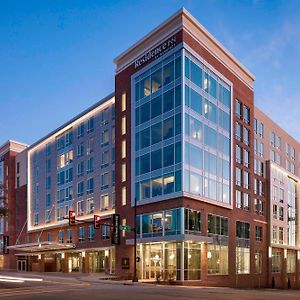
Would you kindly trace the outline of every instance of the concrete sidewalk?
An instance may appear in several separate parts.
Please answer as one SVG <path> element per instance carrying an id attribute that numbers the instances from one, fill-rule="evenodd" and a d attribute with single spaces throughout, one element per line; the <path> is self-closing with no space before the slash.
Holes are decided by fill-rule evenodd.
<path id="1" fill-rule="evenodd" d="M 131 280 L 117 280 L 115 276 L 102 273 L 72 273 L 50 272 L 38 273 L 40 272 L 27 272 L 5 271 L 0 271 L 0 276 L 22 277 L 29 278 L 42 278 L 43 280 L 54 281 L 71 281 L 93 283 L 100 283 L 98 282 L 109 284 L 114 284 L 131 285 L 133 284 Z M 139 282 L 134 284 L 143 284 Z"/>

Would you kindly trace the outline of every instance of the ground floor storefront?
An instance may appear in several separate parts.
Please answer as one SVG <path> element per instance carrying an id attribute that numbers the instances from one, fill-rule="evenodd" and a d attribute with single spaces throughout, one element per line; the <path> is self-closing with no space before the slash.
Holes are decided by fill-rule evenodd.
<path id="1" fill-rule="evenodd" d="M 69 273 L 73 272 L 86 273 L 99 273 L 114 274 L 115 270 L 115 247 L 109 247 L 107 248 L 90 249 L 63 251 L 55 251 L 35 253 L 23 253 L 17 255 L 17 270 L 20 271 L 49 272 L 60 272 Z"/>

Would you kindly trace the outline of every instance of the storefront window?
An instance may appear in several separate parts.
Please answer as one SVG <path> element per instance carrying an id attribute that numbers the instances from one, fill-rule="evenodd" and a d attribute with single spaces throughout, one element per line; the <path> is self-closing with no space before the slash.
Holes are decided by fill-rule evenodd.
<path id="1" fill-rule="evenodd" d="M 236 247 L 236 273 L 239 274 L 249 274 L 250 272 L 250 248 L 246 247 Z"/>
<path id="2" fill-rule="evenodd" d="M 201 245 L 199 244 L 186 242 L 185 244 L 184 242 L 184 280 L 200 280 L 201 278 Z"/>
<path id="3" fill-rule="evenodd" d="M 201 214 L 200 212 L 189 209 L 185 209 L 185 233 L 191 234 L 192 233 L 200 234 L 201 232 Z"/>
<path id="4" fill-rule="evenodd" d="M 207 256 L 208 274 L 221 275 L 227 275 L 228 273 L 228 246 L 226 245 L 208 244 L 207 247 Z"/>

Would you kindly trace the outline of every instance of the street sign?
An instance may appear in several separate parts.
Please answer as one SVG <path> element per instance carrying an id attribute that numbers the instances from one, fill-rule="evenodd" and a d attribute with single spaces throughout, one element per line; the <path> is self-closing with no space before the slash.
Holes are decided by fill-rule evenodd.
<path id="1" fill-rule="evenodd" d="M 131 230 L 131 226 L 127 225 L 121 225 L 120 224 L 119 229 L 122 230 L 130 232 Z"/>
<path id="2" fill-rule="evenodd" d="M 112 217 L 112 223 L 113 227 L 111 233 L 112 231 L 111 238 L 111 243 L 115 245 L 119 245 L 120 243 L 120 215 L 118 214 L 113 214 Z"/>

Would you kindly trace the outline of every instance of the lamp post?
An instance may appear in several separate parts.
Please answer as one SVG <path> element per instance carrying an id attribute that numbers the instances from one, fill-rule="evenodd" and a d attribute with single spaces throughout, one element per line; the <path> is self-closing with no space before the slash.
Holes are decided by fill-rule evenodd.
<path id="1" fill-rule="evenodd" d="M 137 271 L 137 257 L 136 253 L 137 249 L 137 226 L 136 217 L 137 213 L 136 209 L 137 205 L 137 201 L 135 197 L 134 204 L 134 276 L 133 274 L 132 282 L 138 282 Z"/>

